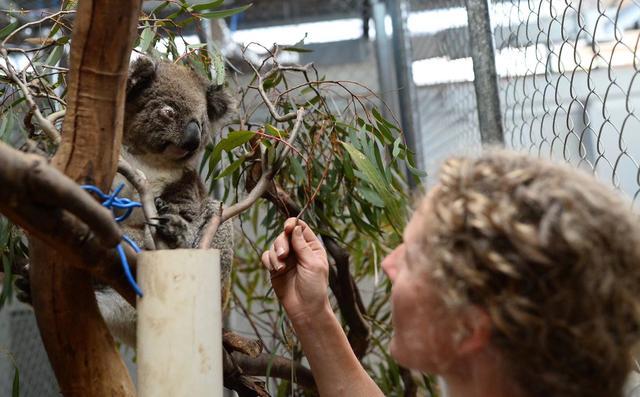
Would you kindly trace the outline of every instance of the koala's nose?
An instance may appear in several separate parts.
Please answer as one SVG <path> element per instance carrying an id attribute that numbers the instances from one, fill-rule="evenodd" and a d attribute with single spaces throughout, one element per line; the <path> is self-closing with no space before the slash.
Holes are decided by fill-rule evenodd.
<path id="1" fill-rule="evenodd" d="M 199 124 L 195 121 L 191 121 L 186 125 L 184 136 L 180 145 L 181 148 L 190 152 L 194 151 L 200 146 L 201 138 L 201 130 Z"/>

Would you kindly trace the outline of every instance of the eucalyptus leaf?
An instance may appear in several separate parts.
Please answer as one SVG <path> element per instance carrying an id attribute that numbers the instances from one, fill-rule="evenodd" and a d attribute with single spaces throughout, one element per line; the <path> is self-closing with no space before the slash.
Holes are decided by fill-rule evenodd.
<path id="1" fill-rule="evenodd" d="M 19 22 L 16 20 L 8 25 L 1 29 L 0 30 L 0 39 L 3 39 L 13 32 L 19 25 Z"/>
<path id="2" fill-rule="evenodd" d="M 292 46 L 286 46 L 288 47 L 284 47 L 280 50 L 284 51 L 288 51 L 302 53 L 306 53 L 313 52 L 313 50 L 305 48 L 298 47 Z"/>
<path id="3" fill-rule="evenodd" d="M 214 179 L 219 179 L 225 177 L 229 175 L 239 168 L 243 163 L 245 161 L 245 157 L 241 157 L 233 162 Z"/>
<path id="4" fill-rule="evenodd" d="M 14 370 L 14 375 L 12 385 L 12 397 L 19 397 L 20 395 L 20 384 L 19 371 L 17 367 L 15 367 Z"/>
<path id="5" fill-rule="evenodd" d="M 212 154 L 210 160 L 210 167 L 214 167 L 220 162 L 222 151 L 229 151 L 249 141 L 255 134 L 255 132 L 243 130 L 244 131 L 233 131 L 229 133 L 227 137 L 221 140 L 213 149 Z"/>
<path id="6" fill-rule="evenodd" d="M 149 24 L 145 24 L 146 27 L 143 30 L 140 36 L 140 43 L 139 45 L 142 52 L 148 53 L 149 50 L 153 42 L 154 36 L 155 38 L 155 33 Z"/>
<path id="7" fill-rule="evenodd" d="M 209 10 L 217 8 L 223 4 L 225 0 L 217 0 L 209 2 L 193 5 L 191 8 L 192 11 L 201 12 L 199 11 Z"/>
<path id="8" fill-rule="evenodd" d="M 209 19 L 219 19 L 228 17 L 243 12 L 251 6 L 251 4 L 239 7 L 223 10 L 204 13 L 200 15 L 202 18 Z"/>

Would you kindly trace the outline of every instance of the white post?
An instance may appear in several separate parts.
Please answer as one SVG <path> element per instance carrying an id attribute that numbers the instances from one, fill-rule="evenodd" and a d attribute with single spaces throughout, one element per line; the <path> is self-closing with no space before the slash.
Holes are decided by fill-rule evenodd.
<path id="1" fill-rule="evenodd" d="M 220 259 L 218 250 L 179 249 L 169 250 L 144 251 L 138 255 L 137 280 L 144 294 L 137 302 L 137 349 L 138 393 L 139 397 L 172 397 L 181 396 L 198 397 L 203 396 L 222 397 L 223 386 L 222 369 L 222 337 L 220 277 Z"/>

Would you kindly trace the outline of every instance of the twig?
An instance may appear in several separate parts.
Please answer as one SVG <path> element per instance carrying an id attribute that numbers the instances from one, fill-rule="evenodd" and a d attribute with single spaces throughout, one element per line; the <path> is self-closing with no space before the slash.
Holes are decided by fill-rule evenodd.
<path id="1" fill-rule="evenodd" d="M 346 249 L 340 246 L 334 239 L 327 235 L 321 234 L 322 239 L 329 254 L 334 260 L 336 266 L 330 268 L 330 287 L 336 298 L 340 310 L 348 326 L 348 340 L 357 357 L 362 357 L 368 349 L 371 330 L 363 315 L 364 307 L 358 288 L 349 270 L 350 256 Z M 293 201 L 289 195 L 276 185 L 276 192 L 265 191 L 264 198 L 274 204 L 279 211 L 287 216 L 296 216 L 301 212 L 301 208 Z"/>
<path id="2" fill-rule="evenodd" d="M 296 221 L 301 218 L 304 213 L 317 196 L 328 173 L 331 164 L 328 161 L 327 164 L 324 170 L 320 180 L 317 186 L 309 200 L 305 203 L 304 207 L 301 210 L 296 217 Z"/>
<path id="3" fill-rule="evenodd" d="M 59 16 L 69 14 L 76 13 L 76 10 L 65 10 L 54 13 L 48 16 L 32 22 L 26 23 L 22 25 L 9 34 L 2 42 L 1 45 L 3 48 L 9 40 L 17 33 L 31 26 L 42 24 L 46 20 L 55 18 Z"/>
<path id="4" fill-rule="evenodd" d="M 12 80 L 20 87 L 29 106 L 37 121 L 41 128 L 56 146 L 60 144 L 61 140 L 60 134 L 53 124 L 45 117 L 43 116 L 33 98 L 30 91 L 25 82 L 22 81 L 17 75 L 15 70 L 10 62 L 5 48 L 0 46 L 0 56 L 4 59 L 5 65 L 0 64 L 0 69 Z"/>
<path id="5" fill-rule="evenodd" d="M 284 115 L 280 115 L 276 109 L 273 103 L 269 98 L 264 88 L 264 81 L 270 78 L 276 73 L 280 71 L 307 71 L 311 64 L 303 66 L 280 66 L 276 64 L 272 69 L 262 76 L 257 68 L 250 62 L 246 58 L 243 50 L 243 58 L 250 66 L 253 70 L 258 80 L 257 88 L 263 101 L 273 118 L 278 122 L 284 122 L 292 120 L 297 117 L 297 113 L 295 110 Z M 275 56 L 273 53 L 271 57 L 275 60 Z"/>
<path id="6" fill-rule="evenodd" d="M 218 215 L 214 215 L 207 223 L 204 229 L 204 232 L 198 248 L 205 249 L 209 247 L 217 230 L 219 225 L 231 218 L 243 212 L 254 204 L 268 189 L 269 185 L 282 166 L 290 151 L 293 143 L 296 139 L 303 121 L 305 111 L 303 108 L 299 108 L 296 113 L 296 121 L 292 129 L 289 139 L 279 155 L 277 155 L 272 165 L 268 167 L 266 152 L 262 160 L 263 167 L 262 174 L 252 191 L 241 201 L 229 207 Z"/>
<path id="7" fill-rule="evenodd" d="M 134 169 L 124 158 L 120 157 L 118 163 L 118 172 L 122 175 L 131 183 L 138 193 L 146 221 L 144 228 L 144 239 L 145 249 L 150 250 L 155 250 L 158 245 L 154 234 L 147 223 L 151 223 L 153 219 L 157 218 L 158 214 L 155 205 L 154 198 L 149 187 L 147 178 L 141 170 Z"/>
<path id="8" fill-rule="evenodd" d="M 51 125 L 55 125 L 56 122 L 61 119 L 66 115 L 66 109 L 64 109 L 56 112 L 52 113 L 47 116 L 47 119 L 53 124 Z"/>

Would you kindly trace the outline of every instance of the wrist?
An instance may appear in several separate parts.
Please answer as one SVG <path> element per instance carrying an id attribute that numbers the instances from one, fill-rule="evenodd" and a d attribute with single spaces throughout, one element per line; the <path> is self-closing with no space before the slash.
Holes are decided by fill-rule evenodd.
<path id="1" fill-rule="evenodd" d="M 315 326 L 331 318 L 336 319 L 328 298 L 323 303 L 318 305 L 316 308 L 303 311 L 297 313 L 293 313 L 288 316 L 291 323 L 296 330 Z"/>

